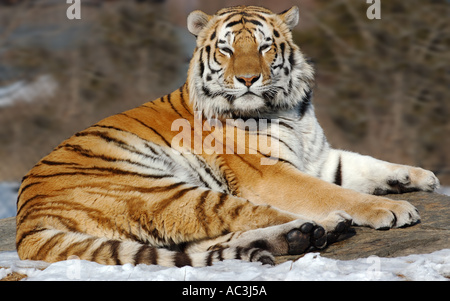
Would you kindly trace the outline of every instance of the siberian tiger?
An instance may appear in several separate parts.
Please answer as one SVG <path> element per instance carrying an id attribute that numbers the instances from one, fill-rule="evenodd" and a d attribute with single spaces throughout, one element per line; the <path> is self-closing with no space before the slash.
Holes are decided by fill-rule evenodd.
<path id="1" fill-rule="evenodd" d="M 156 264 L 170 266 L 204 266 L 218 260 L 234 258 L 273 264 L 275 255 L 296 254 L 323 248 L 337 239 L 351 224 L 383 229 L 412 225 L 419 220 L 418 211 L 406 201 L 393 201 L 373 194 L 419 190 L 433 191 L 440 183 L 433 173 L 419 168 L 388 163 L 370 157 L 331 148 L 315 116 L 312 101 L 313 70 L 293 41 L 291 31 L 299 21 L 298 7 L 294 7 L 280 14 L 275 14 L 265 8 L 250 6 L 225 8 L 211 16 L 197 10 L 188 16 L 188 29 L 196 38 L 197 45 L 190 64 L 187 81 L 182 87 L 170 94 L 131 110 L 107 118 L 66 140 L 40 161 L 23 179 L 18 198 L 16 246 L 20 258 L 52 262 L 64 260 L 72 256 L 105 264 Z M 238 141 L 228 139 L 236 134 L 246 139 L 239 152 Z M 270 146 L 264 144 L 260 138 L 270 139 Z M 249 141 L 256 136 L 256 144 Z M 194 147 L 199 141 L 201 149 Z"/>

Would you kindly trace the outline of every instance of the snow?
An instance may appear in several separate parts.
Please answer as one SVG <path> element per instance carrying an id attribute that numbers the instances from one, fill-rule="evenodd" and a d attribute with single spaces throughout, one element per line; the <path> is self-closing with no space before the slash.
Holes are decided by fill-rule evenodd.
<path id="1" fill-rule="evenodd" d="M 0 266 L 5 267 L 0 269 L 0 279 L 12 272 L 16 272 L 27 275 L 26 281 L 48 281 L 63 280 L 100 281 L 104 280 L 113 281 L 131 280 L 180 281 L 265 281 L 274 280 L 283 281 L 322 280 L 357 281 L 379 280 L 384 281 L 423 281 L 450 280 L 450 249 L 445 249 L 429 254 L 415 255 L 393 258 L 382 258 L 374 256 L 348 261 L 336 260 L 323 257 L 318 253 L 309 253 L 296 261 L 288 261 L 276 266 L 270 266 L 236 260 L 228 260 L 216 263 L 209 267 L 197 268 L 190 267 L 174 268 L 146 265 L 133 266 L 129 264 L 121 266 L 108 266 L 82 260 L 73 259 L 50 264 L 37 261 L 21 261 L 15 251 L 0 253 Z"/>
<path id="2" fill-rule="evenodd" d="M 57 84 L 54 78 L 48 75 L 40 75 L 33 81 L 29 81 L 21 80 L 7 86 L 0 87 L 0 108 L 14 105 L 14 104 L 19 101 L 31 102 L 39 97 L 47 97 L 51 96 L 56 92 Z"/>
<path id="3" fill-rule="evenodd" d="M 450 186 L 445 186 L 438 188 L 436 192 L 442 194 L 450 196 Z"/>

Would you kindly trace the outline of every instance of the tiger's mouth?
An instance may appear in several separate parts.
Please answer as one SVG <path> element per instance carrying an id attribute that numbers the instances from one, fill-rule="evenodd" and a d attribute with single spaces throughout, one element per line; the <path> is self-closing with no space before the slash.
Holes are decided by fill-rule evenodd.
<path id="1" fill-rule="evenodd" d="M 250 91 L 249 91 L 240 96 L 236 96 L 230 95 L 231 96 L 228 100 L 231 108 L 231 111 L 238 115 L 246 115 L 260 110 L 265 107 L 266 102 L 262 96 Z"/>

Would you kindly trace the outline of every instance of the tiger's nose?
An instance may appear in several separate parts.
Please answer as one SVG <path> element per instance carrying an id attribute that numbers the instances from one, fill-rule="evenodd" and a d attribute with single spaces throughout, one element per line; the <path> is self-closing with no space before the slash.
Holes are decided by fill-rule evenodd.
<path id="1" fill-rule="evenodd" d="M 240 82 L 244 84 L 245 86 L 249 87 L 255 83 L 260 77 L 262 75 L 256 75 L 252 76 L 236 76 L 236 79 Z"/>

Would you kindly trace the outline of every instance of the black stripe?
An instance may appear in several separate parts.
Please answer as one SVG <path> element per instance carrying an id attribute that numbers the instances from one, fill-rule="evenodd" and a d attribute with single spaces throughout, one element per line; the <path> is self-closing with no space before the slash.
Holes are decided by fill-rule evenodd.
<path id="1" fill-rule="evenodd" d="M 295 130 L 294 127 L 291 126 L 291 125 L 284 121 L 280 120 L 279 121 L 279 125 L 284 127 L 288 129 L 289 130 Z"/>
<path id="2" fill-rule="evenodd" d="M 95 125 L 90 128 L 95 127 L 97 127 L 111 129 L 126 133 L 134 136 L 144 141 L 145 141 L 145 147 L 151 150 L 151 152 L 157 156 L 160 156 L 160 152 L 159 152 L 148 144 L 153 142 L 145 140 L 136 134 L 113 126 L 97 125 Z M 136 149 L 135 147 L 128 144 L 124 142 L 120 143 L 117 143 L 117 146 L 123 147 L 125 150 L 138 154 L 147 158 L 154 159 L 158 159 L 154 156 L 152 156 L 146 153 L 144 153 Z M 120 140 L 113 138 L 109 136 L 109 139 L 111 139 L 111 141 L 115 141 L 119 142 Z M 60 146 L 59 147 L 59 148 L 64 147 L 64 145 Z M 167 155 L 166 153 L 163 154 Z"/>
<path id="3" fill-rule="evenodd" d="M 186 84 L 185 84 L 179 88 L 180 95 L 181 101 L 181 103 L 185 110 L 191 115 L 193 115 L 190 109 L 189 108 L 188 104 L 187 104 L 185 99 L 183 90 L 184 90 Z"/>
<path id="4" fill-rule="evenodd" d="M 264 25 L 260 22 L 256 20 L 250 19 L 252 20 L 245 19 L 245 21 L 256 25 L 258 26 L 262 26 Z"/>
<path id="5" fill-rule="evenodd" d="M 269 250 L 270 246 L 271 248 L 270 242 L 264 239 L 260 239 L 255 241 L 254 241 L 248 246 L 252 248 L 257 248 L 265 250 Z"/>
<path id="6" fill-rule="evenodd" d="M 134 256 L 134 264 L 136 265 L 140 263 L 154 264 L 158 264 L 158 249 L 155 248 L 148 245 L 142 245 L 139 249 Z"/>
<path id="7" fill-rule="evenodd" d="M 225 14 L 230 14 L 230 15 L 226 17 L 226 18 L 223 22 L 225 23 L 232 19 L 234 17 L 240 15 L 238 16 L 247 17 L 254 17 L 264 19 L 262 20 L 266 21 L 266 18 L 262 15 L 260 14 L 268 15 L 268 13 L 269 12 L 260 10 L 252 9 L 252 11 L 248 12 L 240 10 L 232 10 L 225 13 L 220 14 L 220 16 L 227 15 Z"/>
<path id="8" fill-rule="evenodd" d="M 216 31 L 214 31 L 210 38 L 211 41 L 215 39 L 216 35 Z"/>
<path id="9" fill-rule="evenodd" d="M 174 112 L 180 116 L 182 118 L 184 118 L 174 106 L 172 102 L 171 101 L 171 94 L 169 94 L 167 95 L 168 101 L 169 103 Z"/>
<path id="10" fill-rule="evenodd" d="M 20 204 L 21 205 L 20 208 L 17 206 L 17 214 L 15 215 L 19 216 L 20 215 L 22 210 L 29 202 L 35 200 L 33 199 L 45 198 L 52 197 L 49 195 L 44 195 L 38 194 L 24 201 L 21 201 Z"/>
<path id="11" fill-rule="evenodd" d="M 144 105 L 139 106 L 145 108 L 150 109 L 158 113 L 159 113 L 158 110 L 156 110 L 153 106 L 149 106 L 146 104 L 142 104 Z"/>
<path id="12" fill-rule="evenodd" d="M 224 248 L 220 248 L 220 249 L 214 251 L 217 252 L 219 261 L 223 261 L 224 259 L 223 254 Z"/>
<path id="13" fill-rule="evenodd" d="M 66 247 L 63 251 L 59 252 L 58 256 L 59 260 L 64 260 L 68 259 L 69 255 L 69 254 L 79 256 L 77 257 L 82 257 L 82 255 L 86 252 L 88 247 L 98 238 L 94 237 L 88 237 L 90 238 L 86 238 L 81 241 L 75 242 Z M 77 252 L 74 252 L 75 247 L 81 250 Z"/>
<path id="14" fill-rule="evenodd" d="M 299 115 L 299 117 L 303 117 L 306 112 L 311 105 L 312 90 L 309 90 L 305 92 L 305 96 L 303 97 L 302 101 L 299 105 L 298 111 Z"/>
<path id="15" fill-rule="evenodd" d="M 213 262 L 214 251 L 210 251 L 208 254 L 208 256 L 206 258 L 206 266 L 211 266 Z"/>
<path id="16" fill-rule="evenodd" d="M 54 165 L 52 166 L 59 165 L 80 165 L 80 164 L 72 162 L 61 162 L 45 160 L 42 160 L 41 162 L 36 165 L 38 165 L 42 164 L 47 165 Z"/>
<path id="17" fill-rule="evenodd" d="M 101 138 L 107 142 L 113 142 L 118 145 L 121 146 L 128 146 L 128 143 L 125 142 L 119 139 L 109 136 L 107 132 L 95 131 L 87 131 L 83 132 L 80 132 L 76 134 L 75 133 L 75 137 L 94 136 Z"/>
<path id="18" fill-rule="evenodd" d="M 85 168 L 85 170 L 93 170 L 108 171 L 113 174 L 128 175 L 136 176 L 141 177 L 148 178 L 159 179 L 167 177 L 171 177 L 174 175 L 165 174 L 161 175 L 141 174 L 139 173 L 126 171 L 118 169 L 108 168 L 92 167 L 88 167 L 90 168 Z M 63 172 L 45 175 L 33 174 L 30 175 L 30 178 L 49 178 L 61 176 L 74 176 L 78 175 L 93 176 L 105 176 L 105 173 L 101 173 L 85 172 L 77 171 L 79 172 Z"/>
<path id="19" fill-rule="evenodd" d="M 96 261 L 97 257 L 103 249 L 104 247 L 108 245 L 108 241 L 103 242 L 92 254 L 91 257 L 91 261 Z"/>
<path id="20" fill-rule="evenodd" d="M 176 252 L 174 258 L 174 263 L 176 267 L 191 266 L 192 266 L 192 262 L 190 257 L 188 254 L 180 252 Z"/>
<path id="21" fill-rule="evenodd" d="M 258 150 L 258 153 L 269 159 L 275 160 L 278 161 L 289 164 L 294 167 L 297 168 L 297 167 L 294 163 L 282 158 L 278 157 L 276 157 L 266 154 L 263 153 Z"/>
<path id="22" fill-rule="evenodd" d="M 291 152 L 295 154 L 296 152 L 292 149 L 290 145 L 283 140 L 277 137 L 275 137 L 270 134 L 264 134 L 267 137 L 271 139 L 275 139 L 280 143 L 285 145 Z M 257 135 L 259 136 L 264 135 L 262 134 Z"/>
<path id="23" fill-rule="evenodd" d="M 111 256 L 114 261 L 116 265 L 121 265 L 122 263 L 120 259 L 119 258 L 119 249 L 121 242 L 117 240 L 112 240 L 108 241 L 108 243 L 109 247 L 110 245 Z"/>
<path id="24" fill-rule="evenodd" d="M 19 248 L 23 241 L 25 239 L 29 236 L 39 233 L 43 231 L 45 231 L 48 229 L 33 229 L 33 230 L 26 232 L 25 233 L 21 235 L 20 239 L 16 241 L 16 251 Z"/>
<path id="25" fill-rule="evenodd" d="M 162 212 L 175 201 L 176 201 L 181 198 L 187 193 L 193 190 L 195 190 L 199 188 L 195 186 L 190 186 L 192 187 L 185 188 L 180 190 L 176 192 L 171 196 L 167 198 L 162 200 L 158 200 L 157 203 L 156 207 L 153 211 L 153 216 L 157 216 L 158 215 Z"/>
<path id="26" fill-rule="evenodd" d="M 198 156 L 194 156 L 194 157 L 196 161 L 201 167 L 204 172 L 220 187 L 222 187 L 224 183 L 218 179 L 211 169 L 209 165 L 205 162 Z M 190 168 L 195 172 L 196 172 L 199 177 L 201 182 L 204 183 L 207 188 L 211 188 L 209 184 L 204 179 L 199 172 L 197 172 L 198 169 L 191 165 L 191 163 L 187 159 Z"/>
<path id="27" fill-rule="evenodd" d="M 170 143 L 163 137 L 160 133 L 150 126 L 146 124 L 140 120 L 134 117 L 130 116 L 125 113 L 122 113 L 118 115 L 122 115 L 134 120 L 152 131 L 157 135 L 164 141 L 167 146 L 171 147 Z"/>
<path id="28" fill-rule="evenodd" d="M 342 168 L 341 155 L 339 158 L 337 169 L 335 175 L 334 184 L 341 186 L 342 186 Z"/>
<path id="29" fill-rule="evenodd" d="M 102 125 L 96 124 L 90 127 L 92 128 L 97 127 L 109 129 L 115 130 L 121 132 L 123 132 L 135 135 L 136 137 L 136 135 L 126 130 L 112 126 Z"/>
<path id="30" fill-rule="evenodd" d="M 249 261 L 252 262 L 254 257 L 263 250 L 257 248 L 255 249 L 251 252 L 251 253 L 249 257 Z"/>
<path id="31" fill-rule="evenodd" d="M 210 63 L 211 55 L 211 48 L 208 44 L 205 49 L 207 54 L 207 58 L 206 58 L 209 70 L 210 71 L 214 74 L 219 72 L 223 70 L 221 69 L 213 69 Z M 216 62 L 218 63 L 217 60 Z"/>
<path id="32" fill-rule="evenodd" d="M 228 199 L 229 195 L 225 193 L 221 193 L 218 201 L 213 208 L 213 215 L 214 213 L 216 217 L 218 222 L 221 224 L 219 225 L 224 225 L 225 223 L 225 222 L 220 213 L 219 210 L 225 204 Z M 226 228 L 224 232 L 229 232 Z M 227 233 L 223 233 L 224 236 Z"/>
<path id="33" fill-rule="evenodd" d="M 296 63 L 294 55 L 294 51 L 292 51 L 292 46 L 291 48 L 291 52 L 289 56 L 288 60 L 291 66 L 294 66 Z"/>
<path id="34" fill-rule="evenodd" d="M 203 94 L 209 97 L 213 97 L 213 93 L 204 85 L 202 87 Z"/>
<path id="35" fill-rule="evenodd" d="M 226 25 L 226 28 L 229 28 L 234 26 L 238 24 L 242 24 L 243 23 L 243 19 L 238 20 L 240 21 L 235 21 L 231 22 Z"/>
<path id="36" fill-rule="evenodd" d="M 48 251 L 52 250 L 57 244 L 59 242 L 59 238 L 63 236 L 65 236 L 66 233 L 62 232 L 59 232 L 55 234 L 50 238 L 48 239 L 47 240 L 39 249 L 36 253 L 36 260 L 44 260 L 47 256 L 48 255 Z M 43 252 L 44 250 L 47 251 L 47 252 Z"/>
<path id="37" fill-rule="evenodd" d="M 239 259 L 242 259 L 242 253 L 244 249 L 245 248 L 239 247 L 236 248 L 235 259 L 241 260 Z"/>
<path id="38" fill-rule="evenodd" d="M 31 183 L 21 187 L 20 193 L 18 194 L 17 201 L 18 202 L 22 195 L 24 191 L 31 187 L 35 185 L 41 184 L 43 182 L 34 182 L 32 183 Z"/>
<path id="39" fill-rule="evenodd" d="M 197 212 L 196 216 L 199 223 L 201 225 L 205 232 L 207 237 L 209 237 L 210 233 L 209 232 L 209 225 L 207 222 L 207 215 L 205 212 L 205 207 L 204 205 L 209 194 L 210 194 L 211 190 L 207 190 L 201 194 L 198 202 L 196 208 L 197 208 Z"/>
<path id="40" fill-rule="evenodd" d="M 200 70 L 199 72 L 200 78 L 203 78 L 204 70 L 205 70 L 205 66 L 203 62 L 201 56 L 200 58 Z"/>
<path id="41" fill-rule="evenodd" d="M 142 163 L 128 159 L 119 159 L 111 157 L 105 155 L 101 155 L 93 154 L 91 150 L 84 149 L 79 145 L 65 144 L 64 147 L 66 150 L 75 152 L 80 155 L 86 157 L 95 159 L 99 159 L 108 162 L 124 162 L 133 165 L 155 170 L 166 171 L 159 168 L 152 166 L 146 165 Z M 157 159 L 157 153 L 154 157 L 136 150 L 130 149 L 133 147 L 129 147 L 129 145 L 124 143 L 119 140 L 112 139 L 108 141 L 105 136 L 96 134 L 95 132 L 89 132 L 84 134 L 88 135 L 91 134 L 102 138 L 109 142 L 114 142 L 118 146 L 127 151 L 138 154 L 151 159 Z M 81 164 L 77 164 L 72 168 L 77 170 L 77 166 Z"/>
<path id="42" fill-rule="evenodd" d="M 79 170 L 88 170 L 86 171 L 94 170 L 102 172 L 106 172 L 117 175 L 128 175 L 142 177 L 147 178 L 151 178 L 160 179 L 166 177 L 171 177 L 174 175 L 170 174 L 154 175 L 150 174 L 134 172 L 135 171 L 123 170 L 118 168 L 112 167 L 106 167 L 90 166 L 88 167 L 75 167 L 72 169 Z M 94 174 L 97 175 L 99 174 Z"/>

